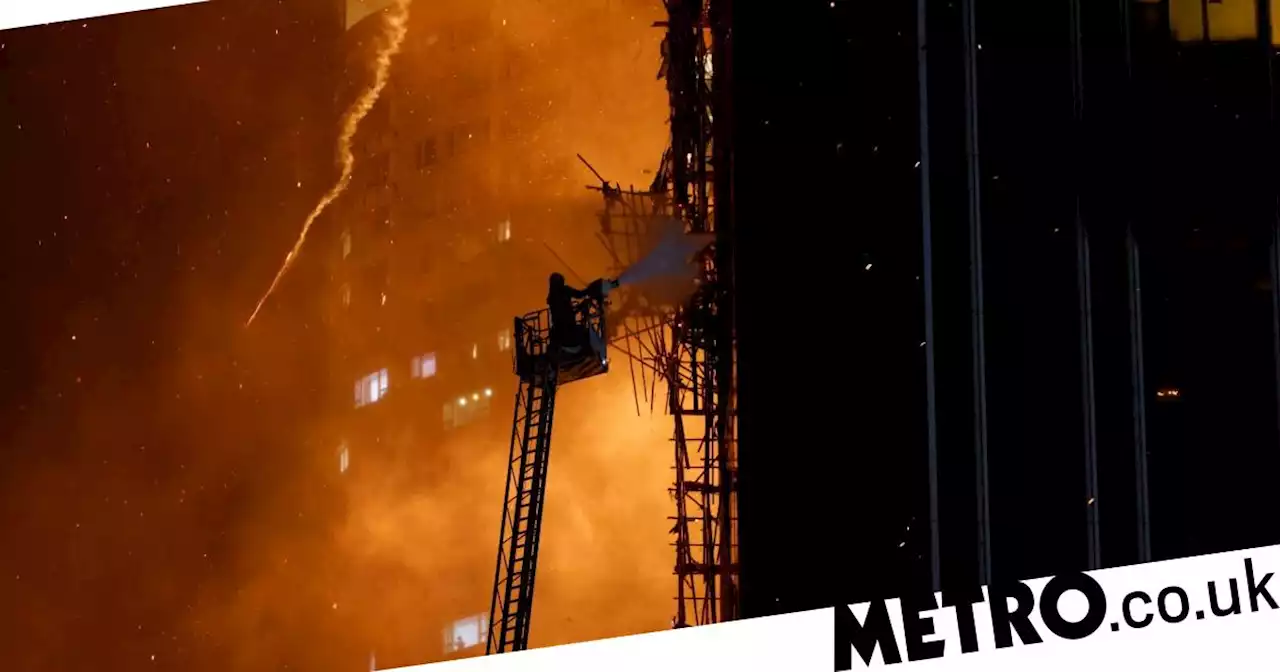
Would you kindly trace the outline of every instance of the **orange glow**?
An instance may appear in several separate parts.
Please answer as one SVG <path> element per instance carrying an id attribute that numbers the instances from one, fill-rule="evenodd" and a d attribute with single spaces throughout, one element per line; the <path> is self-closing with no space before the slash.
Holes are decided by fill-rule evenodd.
<path id="1" fill-rule="evenodd" d="M 114 294 L 58 312 L 64 353 L 48 360 L 47 422 L 14 432 L 24 466 L 6 471 L 2 507 L 22 517 L 5 540 L 28 560 L 6 565 L 3 587 L 21 619 L 8 622 L 12 669 L 79 669 L 100 652 L 112 669 L 156 657 L 167 669 L 336 672 L 366 669 L 372 651 L 381 667 L 429 662 L 440 655 L 442 626 L 489 609 L 514 395 L 512 317 L 544 306 L 547 274 L 559 270 L 576 284 L 605 275 L 612 260 L 596 237 L 601 200 L 579 152 L 610 180 L 646 187 L 668 141 L 666 84 L 658 79 L 663 4 L 649 0 L 436 0 L 418 3 L 391 36 L 404 42 L 384 72 L 369 68 L 384 13 L 351 28 L 318 29 L 324 3 L 205 3 L 186 34 L 102 42 L 121 53 L 119 98 L 126 127 L 95 126 L 95 135 L 132 147 L 114 170 L 138 163 L 137 189 L 97 203 L 121 231 L 106 240 L 129 265 L 106 268 L 132 278 Z M 667 629 L 674 609 L 670 418 L 634 404 L 629 369 L 616 353 L 613 373 L 563 388 L 558 397 L 531 644 L 541 646 Z M 356 380 L 387 369 L 388 391 L 357 409 L 352 392 Z M 107 345 L 100 330 L 111 314 L 143 325 Z M 461 400 L 473 422 L 444 433 L 444 404 Z M 95 405 L 72 416 L 60 406 L 71 394 L 94 394 Z M 171 79 L 157 77 L 152 63 L 167 57 L 179 62 Z M 436 162 L 420 162 L 419 147 L 435 138 Z M 241 5 L 273 19 L 257 26 L 247 8 L 232 26 Z M 156 271 L 164 262 L 181 271 L 176 282 Z M 439 307 L 465 294 L 473 309 Z M 335 134 L 344 171 L 332 170 Z M 451 131 L 458 145 L 448 157 L 442 139 Z M 43 555 L 67 559 L 44 571 Z M 248 330 L 243 312 L 257 301 Z M 76 467 L 59 464 L 74 449 Z M 70 631 L 82 646 L 62 646 Z"/>
<path id="2" fill-rule="evenodd" d="M 130 669 L 339 672 L 414 663 L 441 656 L 441 627 L 489 608 L 514 395 L 512 316 L 544 306 L 547 274 L 558 269 L 576 283 L 605 274 L 611 260 L 596 238 L 601 200 L 578 152 L 612 181 L 647 186 L 668 139 L 666 87 L 658 78 L 663 6 L 652 0 L 436 0 L 413 3 L 379 69 L 371 68 L 390 8 L 348 28 L 336 2 L 215 2 L 6 34 L 7 73 L 27 92 L 0 105 L 18 153 L 40 147 L 11 171 L 17 211 L 12 249 L 31 258 L 18 302 L 38 326 L 17 341 L 49 336 L 8 372 L 15 382 L 2 414 L 8 444 L 0 500 L 5 515 L 0 646 L 10 670 Z M 558 399 L 531 644 L 537 646 L 665 629 L 673 612 L 669 418 L 635 410 L 628 368 L 619 362 L 611 375 L 566 386 Z M 355 381 L 386 369 L 387 387 L 356 408 Z M 444 405 L 462 397 L 469 423 L 446 433 Z M 430 166 L 417 149 L 433 137 L 438 151 Z M 472 308 L 444 305 L 464 295 Z"/>
<path id="3" fill-rule="evenodd" d="M 1170 28 L 1175 39 L 1184 42 L 1198 42 L 1207 39 L 1213 42 L 1229 42 L 1257 39 L 1257 9 L 1255 0 L 1225 0 L 1203 4 L 1201 0 L 1170 0 L 1168 7 Z M 1268 0 L 1274 10 L 1279 4 L 1274 0 Z M 1274 25 L 1276 18 L 1273 12 L 1272 19 Z"/>
<path id="4" fill-rule="evenodd" d="M 489 610 L 516 385 L 510 366 L 510 318 L 545 305 L 545 276 L 557 269 L 579 284 L 604 274 L 611 261 L 596 237 L 600 194 L 583 188 L 595 180 L 575 157 L 580 153 L 612 181 L 647 186 L 667 141 L 665 84 L 657 78 L 662 31 L 652 27 L 663 7 L 648 0 L 594 0 L 570 3 L 453 1 L 416 4 L 381 103 L 353 139 L 358 163 L 347 191 L 325 215 L 332 249 L 309 248 L 327 260 L 326 332 L 332 370 L 354 381 L 360 370 L 392 369 L 390 393 L 365 408 L 336 410 L 314 429 L 318 444 L 350 443 L 349 471 L 341 474 L 329 448 L 322 459 L 342 482 L 347 516 L 325 553 L 333 575 L 316 581 L 333 597 L 346 646 L 376 642 L 379 666 L 431 662 L 447 622 Z M 531 646 L 544 646 L 666 629 L 673 613 L 670 480 L 670 417 L 635 410 L 629 373 L 621 365 L 610 375 L 565 386 L 558 395 Z M 424 429 L 422 419 L 442 416 L 426 390 L 438 390 L 439 403 L 454 404 L 447 417 L 466 424 L 442 436 Z M 411 358 L 429 352 L 442 352 L 435 377 L 415 382 L 409 373 Z M 435 310 L 466 292 L 472 308 Z M 377 162 L 385 162 L 388 181 L 370 173 Z"/>

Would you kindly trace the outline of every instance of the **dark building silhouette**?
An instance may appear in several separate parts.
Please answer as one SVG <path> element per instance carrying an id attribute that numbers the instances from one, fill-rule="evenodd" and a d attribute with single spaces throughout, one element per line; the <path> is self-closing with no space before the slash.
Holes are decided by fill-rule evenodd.
<path id="1" fill-rule="evenodd" d="M 1269 476 L 1279 465 L 1278 363 L 1273 9 L 1269 0 L 1018 3 L 1010 0 L 923 0 L 919 3 L 805 3 L 783 16 L 746 6 L 736 8 L 735 159 L 739 289 L 743 297 L 765 291 L 765 278 L 786 277 L 787 307 L 739 301 L 743 614 L 752 616 L 900 594 L 913 588 L 1031 577 L 1276 543 L 1280 530 L 1268 516 Z M 770 356 L 777 342 L 795 342 L 796 357 Z M 794 315 L 812 315 L 813 334 L 788 324 Z"/>

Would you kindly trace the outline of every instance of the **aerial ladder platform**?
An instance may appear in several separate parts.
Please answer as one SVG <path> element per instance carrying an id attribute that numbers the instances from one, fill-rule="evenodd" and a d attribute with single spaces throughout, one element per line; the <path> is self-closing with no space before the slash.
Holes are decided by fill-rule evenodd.
<path id="1" fill-rule="evenodd" d="M 525 650 L 528 643 L 556 396 L 560 386 L 608 372 L 605 309 L 608 290 L 617 284 L 603 278 L 586 287 L 585 297 L 575 300 L 575 320 L 581 338 L 571 347 L 552 349 L 549 311 L 545 309 L 514 318 L 514 370 L 519 379 L 515 405 L 500 537 L 486 641 L 486 655 Z"/>

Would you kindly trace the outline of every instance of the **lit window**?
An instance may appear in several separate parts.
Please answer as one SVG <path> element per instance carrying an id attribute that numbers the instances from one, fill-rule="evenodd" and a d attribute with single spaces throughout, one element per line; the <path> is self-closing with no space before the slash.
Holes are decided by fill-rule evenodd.
<path id="1" fill-rule="evenodd" d="M 381 295 L 380 299 L 381 305 L 385 306 L 387 302 L 387 295 L 384 291 Z"/>
<path id="2" fill-rule="evenodd" d="M 471 355 L 473 359 L 477 359 L 478 357 L 478 344 L 473 344 L 472 351 Z"/>
<path id="3" fill-rule="evenodd" d="M 385 396 L 389 388 L 389 378 L 387 368 L 366 376 L 357 381 L 355 387 L 355 402 L 357 407 L 377 402 Z"/>
<path id="4" fill-rule="evenodd" d="M 1252 0 L 1210 0 L 1206 3 L 1201 0 L 1169 0 L 1168 7 L 1170 28 L 1176 40 L 1187 42 L 1196 42 L 1208 39 L 1215 42 L 1221 42 L 1252 39 L 1257 37 L 1257 25 L 1256 2 Z"/>
<path id="5" fill-rule="evenodd" d="M 513 344 L 512 330 L 509 328 L 500 332 L 498 336 L 498 350 L 504 352 L 510 350 Z"/>
<path id="6" fill-rule="evenodd" d="M 444 630 L 444 647 L 446 653 L 452 653 L 480 646 L 486 642 L 487 636 L 487 617 L 483 614 L 478 614 L 467 618 L 457 620 Z"/>
<path id="7" fill-rule="evenodd" d="M 351 289 L 350 285 L 344 283 L 341 287 L 340 292 L 342 305 L 345 307 L 349 307 L 351 302 Z"/>
<path id="8" fill-rule="evenodd" d="M 433 377 L 436 373 L 436 356 L 433 352 L 428 354 L 414 357 L 412 361 L 412 377 L 417 378 L 424 379 Z"/>
<path id="9" fill-rule="evenodd" d="M 492 388 L 487 388 L 482 391 L 477 391 L 458 397 L 453 403 L 446 405 L 444 419 L 446 428 L 457 428 L 468 424 L 480 418 L 488 416 L 492 403 Z"/>
<path id="10" fill-rule="evenodd" d="M 339 461 L 340 473 L 345 473 L 349 468 L 349 451 L 347 445 L 343 444 L 341 447 L 339 454 Z"/>
<path id="11" fill-rule="evenodd" d="M 352 248 L 352 238 L 349 230 L 343 230 L 341 235 L 342 257 L 344 260 L 351 254 Z"/>
<path id="12" fill-rule="evenodd" d="M 505 242 L 511 240 L 511 222 L 509 218 L 499 224 L 497 232 L 497 238 L 499 242 Z"/>
<path id="13" fill-rule="evenodd" d="M 1180 397 L 1180 390 L 1173 388 L 1165 388 L 1157 391 L 1156 396 L 1159 398 L 1176 398 Z"/>

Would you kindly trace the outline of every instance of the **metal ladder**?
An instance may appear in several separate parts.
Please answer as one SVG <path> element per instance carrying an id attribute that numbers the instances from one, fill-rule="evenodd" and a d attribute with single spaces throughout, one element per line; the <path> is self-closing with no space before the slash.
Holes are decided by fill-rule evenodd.
<path id="1" fill-rule="evenodd" d="M 516 400 L 500 541 L 489 621 L 489 635 L 486 642 L 486 655 L 527 649 L 544 500 L 551 434 L 557 383 L 557 367 L 553 362 L 528 379 L 521 378 Z"/>

